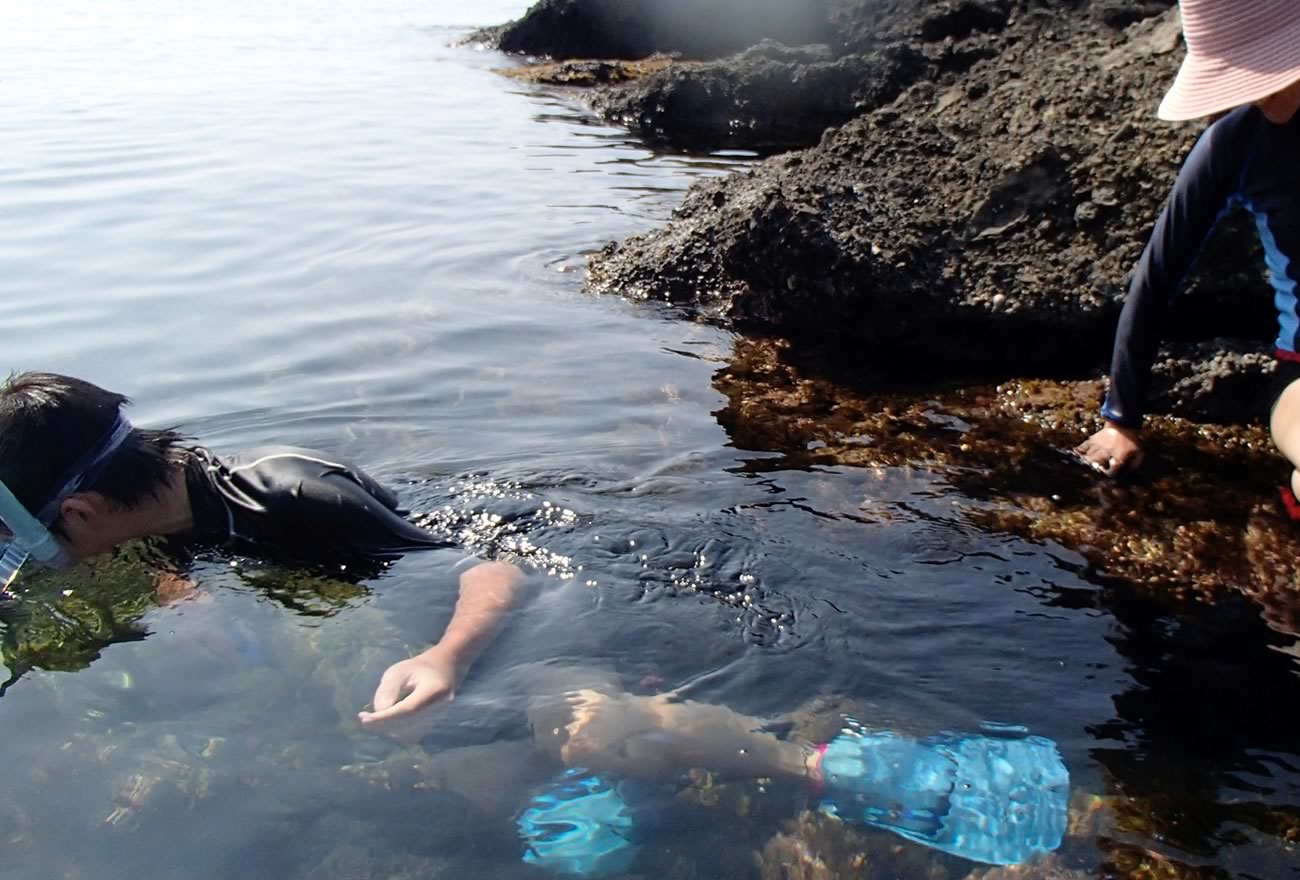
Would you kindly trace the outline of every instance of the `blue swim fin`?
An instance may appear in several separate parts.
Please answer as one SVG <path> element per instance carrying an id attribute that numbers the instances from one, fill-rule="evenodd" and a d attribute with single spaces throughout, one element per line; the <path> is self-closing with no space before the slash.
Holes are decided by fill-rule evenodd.
<path id="1" fill-rule="evenodd" d="M 637 847 L 630 839 L 633 820 L 618 790 L 608 782 L 584 769 L 572 768 L 534 797 L 517 820 L 518 831 L 526 846 L 522 861 L 542 867 L 557 874 L 591 878 L 626 872 L 636 855 Z"/>
<path id="2" fill-rule="evenodd" d="M 970 860 L 997 865 L 1021 864 L 1059 847 L 1068 823 L 1069 775 L 1053 742 L 1042 737 L 1004 738 L 946 733 L 919 741 L 888 732 L 872 732 L 853 724 L 827 745 L 820 764 L 827 795 L 821 807 L 842 819 L 886 829 L 923 845 Z"/>

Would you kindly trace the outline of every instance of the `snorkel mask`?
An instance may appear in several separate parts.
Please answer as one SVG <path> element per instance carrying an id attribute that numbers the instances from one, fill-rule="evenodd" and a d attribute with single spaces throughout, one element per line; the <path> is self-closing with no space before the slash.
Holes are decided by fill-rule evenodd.
<path id="1" fill-rule="evenodd" d="M 132 432 L 132 425 L 120 414 L 100 442 L 93 447 L 69 470 L 56 491 L 35 516 L 18 500 L 4 483 L 0 480 L 0 592 L 7 591 L 24 563 L 30 558 L 48 567 L 63 568 L 71 563 L 70 557 L 49 528 L 58 519 L 61 503 L 99 476 L 107 462 Z"/>

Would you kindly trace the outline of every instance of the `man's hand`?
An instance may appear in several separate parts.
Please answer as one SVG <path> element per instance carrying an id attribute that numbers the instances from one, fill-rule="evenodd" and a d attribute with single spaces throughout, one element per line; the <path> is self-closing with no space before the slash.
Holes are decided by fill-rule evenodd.
<path id="1" fill-rule="evenodd" d="M 1143 453 L 1137 431 L 1108 421 L 1106 426 L 1078 446 L 1075 451 L 1090 467 L 1107 476 L 1113 477 L 1124 471 L 1137 468 L 1143 460 Z"/>
<path id="2" fill-rule="evenodd" d="M 373 711 L 359 713 L 359 721 L 367 728 L 393 730 L 403 726 L 395 723 L 397 719 L 406 719 L 413 714 L 440 701 L 453 699 L 461 678 L 458 668 L 435 646 L 419 656 L 393 664 L 384 672 L 373 699 Z"/>
<path id="3" fill-rule="evenodd" d="M 413 719 L 414 713 L 441 700 L 450 700 L 476 659 L 502 628 L 512 608 L 522 599 L 524 582 L 523 574 L 514 564 L 486 561 L 460 575 L 460 589 L 455 611 L 440 641 L 419 656 L 394 664 L 383 675 L 373 700 L 373 711 L 359 713 L 360 722 L 368 728 L 379 729 L 400 739 L 420 738 L 414 733 L 424 724 Z"/>

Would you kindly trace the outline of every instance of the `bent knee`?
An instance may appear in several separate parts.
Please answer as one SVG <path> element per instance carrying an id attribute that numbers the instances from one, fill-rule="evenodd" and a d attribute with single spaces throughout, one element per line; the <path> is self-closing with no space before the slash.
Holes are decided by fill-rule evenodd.
<path id="1" fill-rule="evenodd" d="M 1278 397 L 1270 415 L 1270 431 L 1276 445 L 1293 463 L 1300 464 L 1300 418 L 1300 381 L 1295 381 L 1288 385 Z"/>

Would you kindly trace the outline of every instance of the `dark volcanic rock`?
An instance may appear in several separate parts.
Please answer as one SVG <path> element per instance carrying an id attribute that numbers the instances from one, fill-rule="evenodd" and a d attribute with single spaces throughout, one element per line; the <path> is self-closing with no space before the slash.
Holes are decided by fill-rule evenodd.
<path id="1" fill-rule="evenodd" d="M 921 25 L 921 36 L 924 40 L 963 39 L 978 31 L 999 31 L 1007 26 L 1010 16 L 1010 0 L 964 0 L 964 2 L 949 4 L 937 9 L 926 16 Z"/>
<path id="2" fill-rule="evenodd" d="M 1162 14 L 1174 4 L 1173 0 L 1097 0 L 1093 4 L 1093 13 L 1108 25 L 1115 28 L 1123 28 L 1150 17 Z"/>
<path id="3" fill-rule="evenodd" d="M 831 5 L 831 19 L 837 31 L 836 47 L 841 54 L 868 52 L 884 44 L 901 40 L 930 43 L 965 39 L 975 33 L 996 32 L 1009 25 L 1013 8 L 1013 0 L 866 0 L 839 0 Z"/>
<path id="4" fill-rule="evenodd" d="M 542 0 L 515 22 L 476 33 L 470 39 L 488 43 L 506 52 L 548 56 L 557 59 L 588 58 L 636 59 L 659 52 L 678 53 L 689 58 L 715 58 L 737 52 L 768 38 L 789 44 L 829 42 L 833 36 L 826 0 L 619 0 Z"/>
<path id="5" fill-rule="evenodd" d="M 772 153 L 817 142 L 825 130 L 893 100 L 908 86 L 934 69 L 921 52 L 902 44 L 865 56 L 857 55 L 831 60 L 826 46 L 794 49 L 768 42 L 723 61 L 689 65 L 675 65 L 622 88 L 601 92 L 592 103 L 608 119 L 629 127 L 649 141 L 692 151 L 709 151 L 730 146 Z"/>
<path id="6" fill-rule="evenodd" d="M 1173 344 L 1162 349 L 1155 361 L 1152 373 L 1152 384 L 1155 391 L 1151 400 L 1153 410 L 1200 421 L 1221 422 L 1241 422 L 1256 418 L 1267 410 L 1276 361 L 1271 344 L 1227 339 L 1215 339 L 1198 343 Z"/>
<path id="7" fill-rule="evenodd" d="M 1153 109 L 1179 63 L 1178 23 L 1173 14 L 1136 25 L 1120 35 L 1092 16 L 1019 3 L 1002 32 L 970 38 L 996 57 L 976 61 L 963 76 L 915 85 L 894 102 L 830 132 L 816 148 L 768 160 L 748 172 L 694 186 L 666 228 L 607 247 L 590 261 L 593 289 L 690 305 L 704 316 L 732 319 L 740 328 L 782 334 L 838 349 L 854 359 L 908 373 L 920 370 L 1069 371 L 1105 363 L 1126 281 L 1196 129 L 1156 122 Z M 1199 302 L 1267 300 L 1259 263 L 1237 258 L 1214 262 L 1175 311 L 1175 339 L 1200 340 L 1222 335 L 1221 309 L 1196 307 Z M 1246 335 L 1261 342 L 1273 336 L 1272 320 L 1262 316 Z M 1226 254 L 1240 254 L 1240 243 L 1223 241 Z M 949 37 L 944 50 L 961 47 Z"/>

